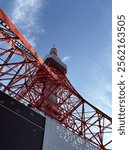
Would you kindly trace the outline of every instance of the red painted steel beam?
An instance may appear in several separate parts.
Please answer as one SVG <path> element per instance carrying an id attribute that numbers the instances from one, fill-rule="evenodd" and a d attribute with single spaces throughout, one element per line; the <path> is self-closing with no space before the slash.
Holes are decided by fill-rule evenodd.
<path id="1" fill-rule="evenodd" d="M 39 57 L 35 50 L 33 48 L 24 37 L 20 32 L 10 20 L 5 14 L 2 10 L 1 8 L 0 11 L 0 18 L 4 21 L 5 21 L 8 26 L 15 35 L 17 35 L 17 36 L 23 43 L 32 53 L 42 65 L 43 61 L 41 58 L 42 57 Z"/>

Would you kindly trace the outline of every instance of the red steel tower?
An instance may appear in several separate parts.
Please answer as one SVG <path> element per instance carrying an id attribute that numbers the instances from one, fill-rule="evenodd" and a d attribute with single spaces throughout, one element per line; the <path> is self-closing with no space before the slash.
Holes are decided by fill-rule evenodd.
<path id="1" fill-rule="evenodd" d="M 96 146 L 100 149 L 105 150 L 111 149 L 111 141 L 112 121 L 111 117 L 110 117 L 87 101 L 76 91 L 68 79 L 66 75 L 67 71 L 67 66 L 63 63 L 61 61 L 57 53 L 57 49 L 54 47 L 51 49 L 50 54 L 46 56 L 44 62 L 40 57 L 14 25 L 0 8 L 0 69 L 0 90 L 16 100 L 21 102 L 31 107 L 39 110 L 50 116 L 59 122 L 64 126 L 79 136 L 90 142 Z"/>

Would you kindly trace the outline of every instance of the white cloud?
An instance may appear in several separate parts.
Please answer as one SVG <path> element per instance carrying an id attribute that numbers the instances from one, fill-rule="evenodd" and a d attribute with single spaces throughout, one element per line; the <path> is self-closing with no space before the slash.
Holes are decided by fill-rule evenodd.
<path id="1" fill-rule="evenodd" d="M 43 13 L 44 8 L 46 1 L 46 0 L 18 0 L 14 2 L 14 8 L 12 10 L 11 17 L 12 21 L 19 29 L 22 33 L 32 45 L 33 46 L 37 45 L 36 44 L 36 36 L 35 34 L 43 33 L 44 31 L 44 30 L 41 26 L 39 22 L 40 21 L 39 16 L 40 18 Z"/>
<path id="2" fill-rule="evenodd" d="M 64 62 L 72 58 L 70 57 L 72 56 L 66 56 L 61 60 Z"/>

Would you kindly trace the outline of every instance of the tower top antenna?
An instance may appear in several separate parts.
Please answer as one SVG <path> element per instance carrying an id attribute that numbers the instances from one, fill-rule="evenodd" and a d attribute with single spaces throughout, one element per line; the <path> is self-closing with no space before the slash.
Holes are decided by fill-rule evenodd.
<path id="1" fill-rule="evenodd" d="M 55 45 L 51 48 L 50 52 L 50 56 L 51 55 L 58 57 L 58 52 L 56 48 L 55 49 Z"/>

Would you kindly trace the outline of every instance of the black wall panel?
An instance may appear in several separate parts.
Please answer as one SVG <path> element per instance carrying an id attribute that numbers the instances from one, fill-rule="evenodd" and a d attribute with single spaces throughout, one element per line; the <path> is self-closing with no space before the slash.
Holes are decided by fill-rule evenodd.
<path id="1" fill-rule="evenodd" d="M 7 95 L 1 92 L 0 93 L 0 150 L 42 150 L 43 137 L 44 133 L 45 123 L 45 118 L 39 114 L 29 108 L 28 107 L 13 99 Z"/>

